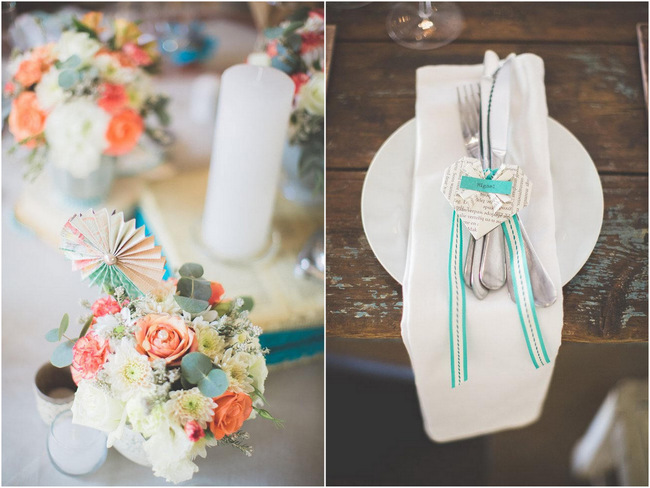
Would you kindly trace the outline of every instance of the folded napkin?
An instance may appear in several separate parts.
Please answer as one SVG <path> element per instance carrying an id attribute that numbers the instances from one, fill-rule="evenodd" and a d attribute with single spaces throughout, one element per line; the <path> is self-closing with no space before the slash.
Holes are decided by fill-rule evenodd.
<path id="1" fill-rule="evenodd" d="M 533 54 L 523 54 L 512 58 L 509 142 L 506 164 L 520 165 L 533 185 L 530 205 L 518 213 L 535 249 L 558 290 L 558 300 L 552 307 L 537 309 L 537 317 L 551 363 L 536 369 L 531 361 L 516 306 L 504 287 L 481 301 L 466 289 L 466 331 L 468 380 L 452 389 L 450 366 L 450 351 L 448 261 L 453 211 L 440 189 L 444 170 L 466 154 L 461 132 L 456 93 L 457 86 L 469 83 L 478 83 L 485 70 L 493 71 L 498 64 L 496 53 L 487 51 L 484 65 L 460 66 L 427 66 L 417 70 L 416 93 L 417 142 L 413 184 L 411 218 L 406 270 L 403 282 L 404 308 L 402 323 L 402 336 L 411 358 L 426 432 L 432 440 L 440 442 L 452 441 L 525 425 L 535 421 L 540 415 L 560 344 L 563 317 L 560 273 L 556 250 L 553 193 L 551 180 L 543 60 Z M 468 242 L 469 234 L 464 228 L 462 242 Z"/>

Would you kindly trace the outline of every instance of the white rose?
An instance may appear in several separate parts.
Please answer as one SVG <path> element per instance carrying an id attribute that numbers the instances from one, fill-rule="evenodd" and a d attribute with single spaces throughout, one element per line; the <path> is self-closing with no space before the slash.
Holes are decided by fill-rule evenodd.
<path id="1" fill-rule="evenodd" d="M 168 428 L 169 422 L 163 404 L 156 404 L 149 412 L 143 398 L 133 398 L 126 403 L 126 409 L 129 421 L 134 430 L 140 433 L 146 437 L 150 437 L 163 429 Z"/>
<path id="2" fill-rule="evenodd" d="M 79 385 L 76 393 L 73 405 L 71 409 L 73 414 L 73 423 L 97 429 L 106 432 L 112 432 L 119 428 L 121 423 L 124 410 L 124 404 L 111 396 L 104 390 L 95 386 L 91 381 L 82 380 Z"/>
<path id="3" fill-rule="evenodd" d="M 311 78 L 309 82 L 302 86 L 299 95 L 298 108 L 305 109 L 306 111 L 315 115 L 324 115 L 324 77 L 323 73 L 317 73 Z"/>
<path id="4" fill-rule="evenodd" d="M 248 371 L 249 375 L 253 377 L 253 385 L 259 392 L 263 394 L 265 390 L 265 382 L 268 375 L 268 369 L 266 363 L 266 359 L 260 355 L 255 362 L 253 362 Z"/>
<path id="5" fill-rule="evenodd" d="M 189 439 L 181 426 L 174 423 L 168 422 L 167 427 L 161 429 L 151 436 L 144 444 L 144 449 L 147 454 L 148 458 L 151 462 L 154 475 L 165 478 L 169 482 L 178 483 L 191 479 L 194 473 L 198 471 L 198 466 L 191 461 L 193 444 Z"/>
<path id="6" fill-rule="evenodd" d="M 40 82 L 36 86 L 35 91 L 39 106 L 48 111 L 52 110 L 57 105 L 58 105 L 64 101 L 66 97 L 65 93 L 58 83 L 58 79 L 60 71 L 53 67 L 48 72 L 43 75 Z"/>
<path id="7" fill-rule="evenodd" d="M 85 178 L 93 171 L 99 168 L 103 151 L 109 146 L 105 136 L 110 119 L 110 115 L 88 99 L 77 99 L 55 107 L 46 120 L 44 133 L 50 149 L 49 158 L 55 166 L 68 171 L 76 178 Z"/>
<path id="8" fill-rule="evenodd" d="M 64 31 L 54 48 L 54 53 L 59 60 L 65 61 L 71 56 L 76 55 L 80 57 L 82 64 L 87 65 L 102 46 L 97 40 L 90 38 L 89 34 L 84 32 Z"/>

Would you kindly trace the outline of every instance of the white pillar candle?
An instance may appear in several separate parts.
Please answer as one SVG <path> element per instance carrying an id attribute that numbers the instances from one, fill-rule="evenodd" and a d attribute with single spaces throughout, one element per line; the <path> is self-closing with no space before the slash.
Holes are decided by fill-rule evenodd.
<path id="1" fill-rule="evenodd" d="M 286 138 L 295 84 L 286 74 L 274 68 L 246 65 L 236 65 L 226 70 L 222 76 L 208 185 L 202 227 L 202 232 L 204 243 L 222 258 L 236 260 L 242 260 L 253 257 L 263 251 L 269 239 L 275 198 L 280 172 L 283 149 Z"/>

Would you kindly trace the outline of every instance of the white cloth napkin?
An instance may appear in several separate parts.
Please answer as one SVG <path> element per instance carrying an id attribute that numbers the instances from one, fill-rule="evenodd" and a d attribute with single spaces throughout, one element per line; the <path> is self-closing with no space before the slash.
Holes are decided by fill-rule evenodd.
<path id="1" fill-rule="evenodd" d="M 444 169 L 466 154 L 460 127 L 455 87 L 468 83 L 478 83 L 483 72 L 483 65 L 461 66 L 428 66 L 417 69 L 416 92 L 417 146 L 414 172 L 411 219 L 406 269 L 403 283 L 404 305 L 402 336 L 411 358 L 426 432 L 432 440 L 442 443 L 522 426 L 534 422 L 540 415 L 560 344 L 563 317 L 560 273 L 556 251 L 555 222 L 548 141 L 543 59 L 531 54 L 522 54 L 512 59 L 509 143 L 506 164 L 519 164 L 533 183 L 531 204 L 519 214 L 534 247 L 557 288 L 559 297 L 553 307 L 537 309 L 538 319 L 551 363 L 536 370 L 530 359 L 515 304 L 509 297 L 505 287 L 479 302 L 468 288 L 466 295 L 468 381 L 452 389 L 451 384 L 448 311 L 448 262 L 452 209 L 440 190 Z M 487 51 L 484 65 L 492 69 L 498 61 L 495 53 Z M 465 228 L 463 242 L 467 242 L 469 234 Z"/>

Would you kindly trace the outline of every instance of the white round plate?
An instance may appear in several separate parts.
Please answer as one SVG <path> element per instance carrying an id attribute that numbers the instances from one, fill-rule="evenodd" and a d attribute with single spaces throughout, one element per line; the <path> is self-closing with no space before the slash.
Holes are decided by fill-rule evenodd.
<path id="1" fill-rule="evenodd" d="M 562 284 L 566 284 L 576 275 L 588 259 L 596 244 L 602 226 L 604 205 L 601 181 L 592 160 L 586 150 L 570 131 L 550 117 L 548 121 L 551 165 L 555 209 L 573 209 L 569 211 L 556 212 L 556 238 Z M 362 220 L 365 233 L 371 248 L 381 264 L 395 280 L 401 283 L 405 271 L 410 212 L 412 175 L 415 158 L 416 120 L 412 119 L 394 132 L 384 143 L 376 154 L 367 172 L 362 192 Z"/>

